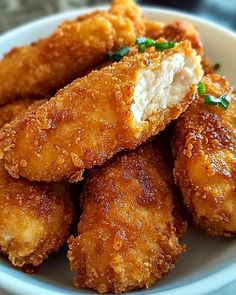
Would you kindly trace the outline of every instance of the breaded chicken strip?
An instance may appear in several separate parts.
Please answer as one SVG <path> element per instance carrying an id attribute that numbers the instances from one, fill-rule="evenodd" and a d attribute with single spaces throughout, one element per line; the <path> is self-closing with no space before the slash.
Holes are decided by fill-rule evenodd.
<path id="1" fill-rule="evenodd" d="M 47 258 L 50 253 L 58 250 L 66 241 L 70 232 L 71 227 L 75 221 L 75 211 L 72 203 L 69 198 L 65 185 L 60 184 L 54 185 L 50 185 L 31 183 L 25 180 L 17 180 L 12 178 L 4 169 L 2 162 L 0 162 L 0 252 L 6 254 L 11 262 L 14 266 L 23 267 L 27 269 L 39 265 Z M 7 108 L 13 110 L 8 113 L 8 120 L 12 119 L 13 114 L 18 115 L 24 111 L 23 108 L 27 109 L 27 104 L 25 100 L 24 103 Z M 41 102 L 36 102 L 32 108 L 37 106 Z M 0 111 L 1 114 L 5 112 Z"/>
<path id="2" fill-rule="evenodd" d="M 200 58 L 191 47 L 189 42 L 183 42 L 169 50 L 156 52 L 154 48 L 150 48 L 143 54 L 136 54 L 123 58 L 120 62 L 104 68 L 99 71 L 93 71 L 87 76 L 76 80 L 62 90 L 53 98 L 43 105 L 5 127 L 0 133 L 0 157 L 4 159 L 5 167 L 13 177 L 17 178 L 21 175 L 31 180 L 54 181 L 65 179 L 72 181 L 81 181 L 84 170 L 103 163 L 115 154 L 123 149 L 133 149 L 153 135 L 164 129 L 169 122 L 184 112 L 193 99 L 197 88 L 193 85 L 198 83 L 203 74 L 200 64 Z"/>
<path id="3" fill-rule="evenodd" d="M 23 99 L 18 101 L 5 105 L 7 106 L 1 106 L 0 109 L 0 128 L 3 127 L 4 124 L 9 122 L 13 119 L 18 115 L 25 112 L 25 111 L 29 106 L 33 104 L 35 100 L 33 99 Z M 35 103 L 37 103 L 36 101 Z"/>
<path id="4" fill-rule="evenodd" d="M 178 238 L 175 219 L 172 214 L 173 210 L 171 175 L 167 160 L 162 150 L 149 143 L 127 154 L 119 154 L 101 167 L 96 168 L 90 172 L 85 182 L 82 195 L 82 206 L 84 211 L 78 226 L 78 237 L 70 237 L 69 242 L 69 248 L 68 257 L 70 261 L 72 270 L 76 272 L 75 281 L 75 287 L 88 287 L 94 289 L 100 293 L 110 292 L 119 293 L 145 287 L 148 288 L 164 275 L 172 270 L 178 257 L 182 253 L 184 248 L 180 243 Z M 179 232 L 183 233 L 184 223 L 178 221 Z"/>
<path id="5" fill-rule="evenodd" d="M 147 37 L 149 37 L 153 39 L 163 38 L 170 41 L 174 41 L 179 42 L 185 40 L 189 40 L 191 43 L 192 47 L 196 50 L 198 54 L 202 56 L 202 64 L 204 71 L 205 74 L 212 73 L 213 71 L 208 59 L 204 54 L 203 50 L 203 46 L 199 33 L 193 24 L 189 22 L 181 20 L 176 20 L 178 21 L 173 21 L 160 28 L 157 23 L 156 28 L 154 25 L 152 26 L 145 23 L 146 29 L 146 33 Z"/>
<path id="6" fill-rule="evenodd" d="M 13 265 L 18 267 L 33 266 L 38 266 L 47 258 L 50 253 L 58 250 L 61 246 L 65 244 L 75 219 L 75 213 L 71 202 L 68 197 L 64 185 L 50 185 L 30 183 L 25 180 L 17 180 L 8 175 L 0 162 L 0 252 L 6 254 Z"/>
<path id="7" fill-rule="evenodd" d="M 63 86 L 69 83 L 80 76 L 86 71 L 99 63 L 107 56 L 108 52 L 121 46 L 134 44 L 136 36 L 144 34 L 144 28 L 141 10 L 136 5 L 133 0 L 115 0 L 110 11 L 104 11 L 91 14 L 83 19 L 68 21 L 62 23 L 52 35 L 30 45 L 19 48 L 15 48 L 7 54 L 4 57 L 0 62 L 0 105 L 9 101 L 26 97 L 44 98 L 48 95 L 52 95 Z"/>
<path id="8" fill-rule="evenodd" d="M 203 81 L 205 82 L 207 93 L 218 97 L 226 93 L 231 95 L 232 100 L 227 110 L 223 110 L 218 106 L 206 105 L 202 96 L 195 101 L 181 117 L 178 121 L 173 146 L 175 161 L 174 175 L 177 183 L 180 187 L 183 195 L 185 204 L 192 215 L 195 223 L 206 230 L 210 235 L 229 236 L 235 235 L 236 231 L 236 197 L 235 199 L 236 186 L 236 95 L 231 93 L 231 89 L 226 79 L 214 74 L 205 77 Z"/>

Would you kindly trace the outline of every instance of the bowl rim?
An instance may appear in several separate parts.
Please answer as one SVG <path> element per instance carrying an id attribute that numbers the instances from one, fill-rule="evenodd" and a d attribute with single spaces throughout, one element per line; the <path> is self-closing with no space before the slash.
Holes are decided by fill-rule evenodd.
<path id="1" fill-rule="evenodd" d="M 72 9 L 68 11 L 53 14 L 43 17 L 37 19 L 26 23 L 9 30 L 0 35 L 0 40 L 6 37 L 12 37 L 10 36 L 16 34 L 23 30 L 24 30 L 32 26 L 38 25 L 47 21 L 53 21 L 61 16 L 66 15 L 73 16 L 79 13 L 79 15 L 88 13 L 94 10 L 103 10 L 108 9 L 109 5 L 100 5 L 98 6 L 89 6 L 82 8 L 76 9 Z M 228 28 L 224 28 L 224 27 L 206 19 L 193 15 L 195 14 L 183 12 L 177 9 L 173 9 L 161 8 L 157 6 L 154 7 L 149 5 L 140 5 L 144 13 L 150 13 L 155 12 L 160 13 L 164 15 L 172 16 L 176 17 L 177 16 L 185 18 L 183 19 L 188 19 L 192 21 L 198 22 L 204 25 L 210 26 L 211 28 L 218 29 L 233 38 L 236 38 L 236 32 Z"/>
<path id="2" fill-rule="evenodd" d="M 225 286 L 236 280 L 236 263 L 234 263 L 226 267 L 191 283 L 169 290 L 158 290 L 158 294 L 167 295 L 178 295 L 187 294 L 196 295 L 209 293 Z M 28 29 L 33 26 L 33 27 L 40 26 L 40 24 L 47 22 L 49 23 L 54 21 L 63 16 L 70 18 L 86 13 L 90 12 L 96 9 L 101 9 L 99 10 L 107 9 L 107 5 L 103 6 L 87 7 L 85 8 L 75 9 L 64 12 L 53 14 L 22 25 L 16 28 L 6 32 L 0 35 L 0 42 L 4 42 L 6 39 L 10 39 L 14 37 L 14 35 L 19 34 L 23 31 Z M 25 291 L 27 289 L 31 292 L 23 294 L 37 295 L 41 295 L 43 291 L 47 290 L 47 295 L 57 295 L 59 294 L 64 295 L 69 294 L 64 291 L 55 291 L 46 289 L 42 286 L 37 286 L 30 282 L 26 282 L 5 272 L 0 269 L 0 285 L 4 290 L 17 293 L 20 289 Z M 172 9 L 167 9 L 143 5 L 142 7 L 144 14 L 155 13 L 170 17 L 181 18 L 210 27 L 212 29 L 218 30 L 236 40 L 236 33 L 213 22 L 191 14 Z M 156 294 L 156 291 L 151 289 L 143 290 L 143 293 L 138 293 L 147 295 Z M 78 289 L 78 294 L 81 294 Z"/>
<path id="3" fill-rule="evenodd" d="M 165 295 L 178 295 L 189 294 L 194 295 L 207 294 L 210 292 L 212 292 L 224 287 L 228 284 L 232 283 L 236 279 L 236 275 L 232 279 L 232 273 L 236 273 L 236 263 L 213 274 L 189 284 L 182 286 L 176 288 L 171 290 L 158 290 L 158 294 Z M 4 287 L 4 283 L 6 291 L 15 292 L 20 290 L 24 290 L 24 295 L 42 295 L 42 291 L 47 291 L 47 295 L 68 295 L 67 291 L 55 291 L 43 288 L 43 287 L 35 285 L 29 282 L 22 281 L 22 280 L 12 276 L 0 271 L 0 285 Z M 157 294 L 157 291 L 151 289 L 139 290 L 144 292 L 138 294 L 148 295 L 152 295 Z M 75 290 L 75 293 L 84 295 L 88 293 L 81 293 Z M 225 277 L 223 285 L 222 282 L 222 276 Z M 10 282 L 10 286 L 5 284 L 7 281 Z M 26 294 L 26 289 L 31 292 L 27 293 Z M 132 294 L 130 292 L 126 294 Z M 19 294 L 18 292 L 14 294 Z"/>

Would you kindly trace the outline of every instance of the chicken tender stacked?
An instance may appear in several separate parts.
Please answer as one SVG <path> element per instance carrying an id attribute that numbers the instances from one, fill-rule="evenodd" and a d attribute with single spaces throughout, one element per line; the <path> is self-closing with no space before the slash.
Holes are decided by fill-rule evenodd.
<path id="1" fill-rule="evenodd" d="M 76 272 L 75 283 L 76 287 L 90 287 L 101 293 L 112 292 L 119 293 L 142 287 L 148 288 L 160 278 L 174 267 L 176 260 L 183 251 L 184 247 L 179 242 L 177 231 L 183 234 L 185 225 L 181 222 L 177 223 L 173 215 L 173 193 L 171 179 L 171 173 L 166 156 L 160 146 L 149 143 L 130 153 L 118 155 L 102 167 L 97 168 L 90 172 L 84 184 L 82 196 L 82 207 L 84 211 L 78 226 L 78 238 L 71 237 L 69 241 L 70 250 L 68 254 L 72 269 Z"/>
<path id="2" fill-rule="evenodd" d="M 49 37 L 38 41 L 30 45 L 19 48 L 15 48 L 7 54 L 4 57 L 0 62 L 0 105 L 15 99 L 32 97 L 37 98 L 44 98 L 53 94 L 60 88 L 71 82 L 96 65 L 106 57 L 109 51 L 118 48 L 123 45 L 133 45 L 136 37 L 144 34 L 144 27 L 141 10 L 136 5 L 133 0 L 120 1 L 114 1 L 110 10 L 101 12 L 94 13 L 82 19 L 67 21 L 60 25 L 54 33 Z"/>
<path id="3" fill-rule="evenodd" d="M 34 267 L 39 265 L 46 259 L 50 253 L 58 250 L 61 246 L 65 244 L 75 220 L 76 215 L 74 207 L 70 199 L 64 184 L 53 184 L 49 185 L 32 183 L 22 179 L 18 180 L 12 178 L 5 170 L 2 162 L 0 160 L 0 252 L 6 254 L 13 265 L 32 271 Z M 0 114 L 3 123 L 14 118 L 17 115 L 25 113 L 29 104 L 29 100 L 25 100 L 20 103 L 16 103 L 0 108 Z M 36 102 L 30 109 L 34 108 L 44 102 Z"/>
<path id="4" fill-rule="evenodd" d="M 13 265 L 20 267 L 38 266 L 47 258 L 50 253 L 58 250 L 66 241 L 70 232 L 71 228 L 75 221 L 75 212 L 72 204 L 63 185 L 56 186 L 30 183 L 25 180 L 16 180 L 10 177 L 4 169 L 0 162 L 0 252 L 6 254 Z"/>
<path id="5" fill-rule="evenodd" d="M 189 105 L 195 97 L 196 85 L 201 79 L 203 74 L 200 62 L 200 58 L 192 48 L 188 41 L 183 41 L 171 49 L 163 51 L 157 51 L 153 48 L 149 48 L 144 54 L 138 53 L 125 57 L 119 62 L 106 67 L 98 71 L 93 71 L 88 75 L 73 82 L 63 89 L 54 97 L 44 104 L 8 125 L 0 133 L 0 155 L 8 172 L 15 178 L 22 176 L 32 181 L 59 181 L 65 179 L 75 182 L 81 180 L 84 170 L 103 163 L 118 152 L 126 148 L 133 149 L 152 136 L 164 129 L 170 121 L 177 118 Z"/>
<path id="6" fill-rule="evenodd" d="M 217 106 L 204 104 L 203 96 L 194 101 L 188 109 L 177 122 L 175 138 L 173 144 L 175 163 L 174 173 L 176 181 L 180 187 L 183 195 L 185 204 L 192 215 L 195 223 L 206 230 L 210 235 L 216 235 L 233 236 L 236 232 L 236 197 L 235 199 L 236 186 L 236 97 L 225 78 L 212 74 L 203 79 L 206 86 L 206 93 L 219 97 L 220 95 L 227 94 L 231 96 L 231 102 L 227 110 L 222 109 Z"/>

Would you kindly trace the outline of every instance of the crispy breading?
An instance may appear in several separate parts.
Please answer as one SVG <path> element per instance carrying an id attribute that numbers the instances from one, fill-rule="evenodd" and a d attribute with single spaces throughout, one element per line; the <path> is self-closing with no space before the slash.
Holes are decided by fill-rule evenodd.
<path id="1" fill-rule="evenodd" d="M 22 179 L 17 180 L 12 178 L 5 170 L 1 160 L 0 163 L 0 252 L 6 254 L 11 262 L 15 266 L 22 267 L 32 271 L 32 267 L 40 265 L 46 259 L 50 253 L 58 250 L 66 241 L 70 233 L 70 230 L 75 221 L 75 211 L 73 205 L 68 196 L 68 190 L 64 184 L 47 185 L 38 183 L 31 183 Z M 26 111 L 30 99 L 0 108 L 0 114 L 8 114 L 3 120 L 11 120 L 14 116 L 19 115 Z M 30 109 L 34 108 L 44 102 L 37 101 Z"/>
<path id="2" fill-rule="evenodd" d="M 10 177 L 4 169 L 0 162 L 0 252 L 6 254 L 11 262 L 15 266 L 22 267 L 26 265 L 38 266 L 47 258 L 50 253 L 58 250 L 66 241 L 70 233 L 71 227 L 75 219 L 75 213 L 71 202 L 66 194 L 65 189 L 63 185 L 50 185 L 30 183 L 25 180 L 17 180 Z"/>
<path id="3" fill-rule="evenodd" d="M 185 204 L 192 215 L 195 223 L 207 231 L 210 235 L 229 236 L 235 235 L 236 231 L 236 200 L 235 196 L 236 188 L 236 97 L 225 78 L 213 74 L 205 77 L 206 92 L 217 97 L 226 93 L 230 93 L 232 100 L 227 110 L 223 110 L 218 106 L 205 105 L 202 97 L 192 103 L 185 113 L 178 119 L 173 147 L 175 162 L 174 174 L 177 183 L 181 188 Z"/>
<path id="4" fill-rule="evenodd" d="M 154 48 L 150 48 L 143 54 L 137 54 L 125 57 L 118 63 L 113 64 L 98 71 L 93 71 L 87 76 L 76 80 L 62 90 L 52 99 L 23 117 L 7 125 L 0 133 L 0 158 L 4 158 L 5 167 L 13 177 L 17 178 L 21 175 L 31 180 L 54 181 L 65 179 L 72 181 L 81 181 L 84 170 L 103 163 L 115 154 L 123 149 L 133 149 L 153 135 L 164 129 L 169 122 L 185 111 L 194 98 L 196 87 L 191 83 L 197 83 L 202 76 L 202 71 L 200 65 L 200 59 L 191 48 L 190 43 L 186 41 L 178 44 L 173 49 L 157 52 Z M 167 106 L 157 107 L 147 118 L 140 121 L 136 121 L 132 108 L 135 104 L 134 94 L 136 90 L 136 83 L 142 85 L 142 82 L 136 82 L 140 79 L 142 73 L 157 75 L 161 68 L 168 76 L 169 72 L 162 69 L 162 64 L 167 60 L 176 57 L 186 59 L 187 64 L 191 63 L 193 77 L 189 79 L 189 86 L 178 96 L 178 100 Z M 184 74 L 189 74 L 190 70 L 184 70 Z M 165 74 L 161 78 L 165 84 Z M 181 78 L 177 70 L 177 79 Z M 176 80 L 169 78 L 170 83 Z M 166 88 L 160 85 L 162 91 Z"/>
<path id="5" fill-rule="evenodd" d="M 149 143 L 131 152 L 119 154 L 102 166 L 94 169 L 88 174 L 83 187 L 82 200 L 83 213 L 78 228 L 78 237 L 70 237 L 68 257 L 70 261 L 72 270 L 76 272 L 74 283 L 78 287 L 89 287 L 101 293 L 110 292 L 120 293 L 143 287 L 148 288 L 164 275 L 173 269 L 177 259 L 184 249 L 178 238 L 176 225 L 180 228 L 179 232 L 183 233 L 184 223 L 179 220 L 177 224 L 172 214 L 173 210 L 171 172 L 168 162 L 162 149 Z"/>
<path id="6" fill-rule="evenodd" d="M 164 25 L 163 23 L 157 21 L 153 21 L 148 19 L 145 19 L 144 23 L 145 27 L 145 36 L 151 38 L 155 40 L 158 39 L 158 35 L 161 30 L 163 29 Z"/>
<path id="7" fill-rule="evenodd" d="M 110 12 L 113 14 L 117 15 L 122 18 L 125 19 L 127 18 L 131 20 L 133 24 L 135 32 L 136 37 L 138 37 L 143 35 L 145 31 L 144 18 L 143 13 L 140 7 L 137 5 L 135 0 L 112 0 Z M 123 45 L 127 44 L 125 43 L 121 44 Z M 126 27 L 124 30 L 126 31 Z"/>
<path id="8" fill-rule="evenodd" d="M 48 95 L 52 95 L 63 86 L 71 82 L 80 76 L 89 69 L 98 64 L 107 56 L 109 51 L 117 48 L 123 45 L 130 45 L 134 44 L 136 36 L 144 34 L 144 27 L 142 13 L 133 0 L 124 1 L 118 0 L 113 3 L 111 10 L 91 14 L 91 15 L 81 20 L 70 20 L 63 23 L 57 28 L 53 35 L 26 46 L 15 48 L 5 55 L 0 62 L 0 105 L 18 98 L 32 97 L 37 98 L 44 98 Z"/>
<path id="9" fill-rule="evenodd" d="M 205 75 L 212 74 L 214 73 L 214 71 L 210 62 L 209 58 L 205 55 L 202 56 L 202 61 L 201 61 L 203 69 Z"/>
<path id="10" fill-rule="evenodd" d="M 2 128 L 4 124 L 9 122 L 15 118 L 17 116 L 25 112 L 26 109 L 34 103 L 38 103 L 34 99 L 24 99 L 17 101 L 0 107 L 0 128 Z M 42 102 L 39 103 L 40 105 Z"/>

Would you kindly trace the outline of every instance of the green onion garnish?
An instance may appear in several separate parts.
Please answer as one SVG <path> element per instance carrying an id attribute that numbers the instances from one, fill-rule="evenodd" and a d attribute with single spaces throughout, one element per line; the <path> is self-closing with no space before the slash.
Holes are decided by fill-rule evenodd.
<path id="1" fill-rule="evenodd" d="M 129 47 L 122 47 L 115 52 L 109 52 L 108 57 L 109 55 L 109 59 L 113 62 L 117 62 L 121 60 L 124 56 L 128 54 L 130 50 Z"/>
<path id="2" fill-rule="evenodd" d="M 228 107 L 231 101 L 231 99 L 230 95 L 226 94 L 223 95 L 219 97 L 219 101 L 218 105 L 223 109 L 226 110 Z"/>
<path id="3" fill-rule="evenodd" d="M 156 43 L 153 39 L 149 38 L 147 38 L 145 44 L 147 48 L 154 46 L 155 46 L 155 42 Z"/>
<path id="4" fill-rule="evenodd" d="M 136 38 L 136 40 L 135 44 L 139 45 L 147 43 L 146 42 L 147 38 L 145 37 L 138 37 L 140 38 Z"/>
<path id="5" fill-rule="evenodd" d="M 145 49 L 146 49 L 146 45 L 144 44 L 140 44 L 138 47 L 138 49 L 140 53 L 144 53 Z"/>
<path id="6" fill-rule="evenodd" d="M 135 43 L 136 45 L 137 43 L 139 52 L 143 53 L 147 47 L 148 48 L 154 46 L 156 50 L 162 51 L 168 49 L 175 47 L 176 43 L 174 42 L 159 42 L 161 43 L 154 42 L 156 41 L 150 38 L 140 37 L 138 38 L 137 38 Z"/>
<path id="7" fill-rule="evenodd" d="M 155 42 L 154 40 L 150 38 L 140 37 L 141 38 L 137 38 L 135 44 L 140 45 L 138 46 L 139 52 L 143 53 L 145 50 L 145 49 L 150 47 L 155 46 Z"/>
<path id="8" fill-rule="evenodd" d="M 206 94 L 204 97 L 204 103 L 208 105 L 217 105 L 218 103 L 218 99 L 213 96 L 209 94 Z"/>
<path id="9" fill-rule="evenodd" d="M 167 49 L 171 49 L 171 48 L 175 47 L 176 43 L 174 42 L 165 42 L 157 43 L 156 41 L 155 45 L 155 49 L 158 50 L 162 51 Z"/>
<path id="10" fill-rule="evenodd" d="M 199 82 L 197 88 L 199 97 L 200 95 L 201 97 L 204 93 L 205 95 L 206 90 L 205 83 L 203 82 Z"/>
<path id="11" fill-rule="evenodd" d="M 212 69 L 215 71 L 216 71 L 222 66 L 218 63 L 217 63 L 213 65 Z"/>
<path id="12" fill-rule="evenodd" d="M 228 107 L 231 101 L 231 99 L 230 95 L 226 94 L 223 95 L 218 98 L 216 98 L 213 96 L 209 94 L 206 94 L 204 97 L 204 103 L 208 105 L 217 105 L 224 110 L 226 110 Z"/>

